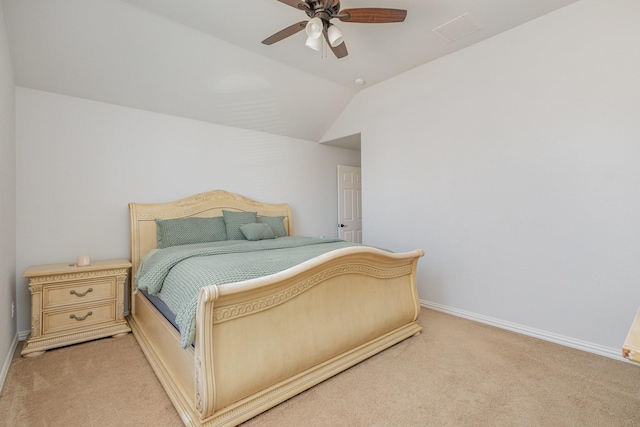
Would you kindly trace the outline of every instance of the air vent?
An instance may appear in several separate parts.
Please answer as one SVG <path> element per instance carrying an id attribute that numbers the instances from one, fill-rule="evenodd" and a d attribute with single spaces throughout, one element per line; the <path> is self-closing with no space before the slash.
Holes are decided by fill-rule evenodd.
<path id="1" fill-rule="evenodd" d="M 478 31 L 482 28 L 472 16 L 466 13 L 432 30 L 447 41 L 452 42 Z"/>

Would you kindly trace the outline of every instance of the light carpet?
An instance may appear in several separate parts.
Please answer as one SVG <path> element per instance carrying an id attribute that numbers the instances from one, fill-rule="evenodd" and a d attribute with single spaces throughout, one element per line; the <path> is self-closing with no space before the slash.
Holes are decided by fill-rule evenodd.
<path id="1" fill-rule="evenodd" d="M 419 336 L 412 337 L 246 422 L 245 427 L 332 426 L 640 426 L 640 366 L 587 353 L 423 308 L 419 322 L 425 328 Z M 31 359 L 19 357 L 19 349 L 10 368 L 0 400 L 0 426 L 180 426 L 181 422 L 132 335 L 120 338 L 100 340 L 48 351 L 42 356 Z"/>

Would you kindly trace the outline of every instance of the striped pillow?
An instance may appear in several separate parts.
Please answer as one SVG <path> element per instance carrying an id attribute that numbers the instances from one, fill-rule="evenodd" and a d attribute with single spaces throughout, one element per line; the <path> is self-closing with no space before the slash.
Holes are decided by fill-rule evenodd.
<path id="1" fill-rule="evenodd" d="M 241 225 L 253 223 L 257 222 L 257 212 L 240 212 L 223 210 L 222 211 L 226 228 L 227 240 L 247 240 L 240 229 Z"/>
<path id="2" fill-rule="evenodd" d="M 160 248 L 197 243 L 221 241 L 227 240 L 226 227 L 223 217 L 202 218 L 196 217 L 182 218 L 165 220 L 156 218 L 157 240 L 157 247 Z"/>
<path id="3" fill-rule="evenodd" d="M 272 229 L 268 224 L 254 223 L 250 223 L 248 224 L 244 224 L 239 227 L 241 231 L 247 240 L 252 241 L 262 240 L 267 239 L 275 239 L 276 237 Z"/>
<path id="4" fill-rule="evenodd" d="M 271 228 L 276 237 L 282 237 L 287 236 L 287 232 L 284 226 L 283 219 L 284 221 L 285 216 L 260 216 L 257 218 L 257 222 L 260 223 L 268 224 Z"/>

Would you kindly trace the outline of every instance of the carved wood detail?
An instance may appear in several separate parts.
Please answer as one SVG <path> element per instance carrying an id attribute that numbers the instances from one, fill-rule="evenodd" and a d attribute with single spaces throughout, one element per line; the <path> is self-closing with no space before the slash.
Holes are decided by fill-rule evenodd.
<path id="1" fill-rule="evenodd" d="M 31 337 L 34 338 L 38 338 L 40 335 L 40 319 L 38 315 L 34 314 L 33 316 L 32 314 L 31 329 Z"/>
<path id="2" fill-rule="evenodd" d="M 30 280 L 30 287 L 36 284 L 71 280 L 84 279 L 89 279 L 98 277 L 111 276 L 123 275 L 123 281 L 128 269 L 113 269 L 111 270 L 106 270 L 88 271 L 84 272 L 80 271 L 71 273 L 56 274 L 45 276 L 32 277 Z"/>
<path id="3" fill-rule="evenodd" d="M 411 274 L 412 270 L 412 266 L 406 266 L 390 269 L 382 269 L 367 265 L 359 264 L 352 264 L 335 267 L 321 272 L 274 295 L 258 299 L 242 304 L 214 309 L 214 323 L 219 323 L 250 314 L 262 311 L 283 303 L 290 299 L 320 283 L 328 279 L 339 275 L 348 274 L 360 274 L 378 278 L 389 278 L 405 276 Z"/>
<path id="4" fill-rule="evenodd" d="M 30 338 L 24 348 L 24 350 L 39 351 L 70 344 L 72 342 L 74 343 L 86 341 L 97 338 L 106 337 L 124 332 L 129 332 L 129 328 L 125 325 L 124 329 L 122 325 L 118 325 L 101 328 L 95 328 L 90 330 L 50 337 L 51 338 L 42 338 L 35 340 Z"/>
<path id="5" fill-rule="evenodd" d="M 196 411 L 202 416 L 203 415 L 202 396 L 203 392 L 202 373 L 202 363 L 200 355 L 196 355 L 194 363 L 195 367 L 195 391 L 194 402 Z"/>

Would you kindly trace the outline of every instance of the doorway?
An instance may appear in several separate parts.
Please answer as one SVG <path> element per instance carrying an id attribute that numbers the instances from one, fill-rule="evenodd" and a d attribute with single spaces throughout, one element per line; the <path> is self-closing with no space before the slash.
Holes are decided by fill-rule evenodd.
<path id="1" fill-rule="evenodd" d="M 354 243 L 362 243 L 362 189 L 361 168 L 358 167 L 338 165 L 337 169 L 338 185 L 338 238 Z"/>

